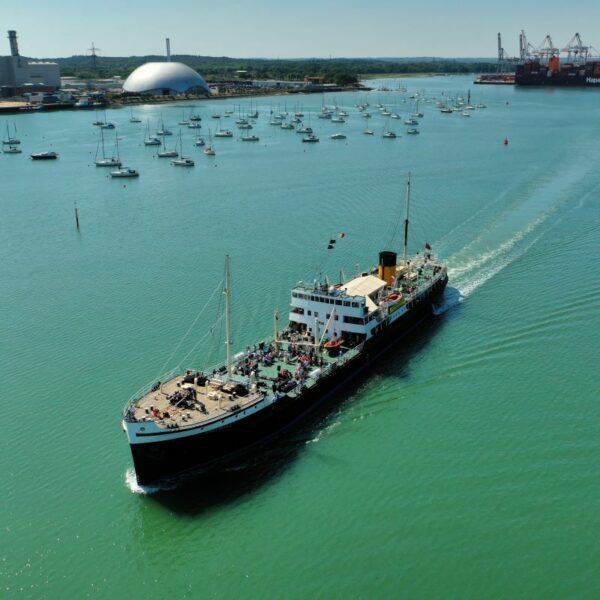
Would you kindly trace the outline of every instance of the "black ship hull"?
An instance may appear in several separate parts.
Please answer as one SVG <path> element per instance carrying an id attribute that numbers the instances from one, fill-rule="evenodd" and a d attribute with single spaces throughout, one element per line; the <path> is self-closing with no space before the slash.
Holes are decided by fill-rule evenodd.
<path id="1" fill-rule="evenodd" d="M 343 388 L 359 375 L 381 355 L 433 314 L 433 305 L 442 295 L 448 280 L 440 280 L 401 317 L 365 343 L 363 351 L 355 358 L 328 375 L 320 378 L 317 384 L 296 397 L 286 396 L 269 406 L 230 425 L 184 437 L 160 441 L 130 444 L 138 484 L 145 485 L 188 471 L 200 473 L 217 470 L 225 466 L 230 466 L 246 456 L 250 451 L 262 446 L 299 423 L 319 407 L 336 392 Z"/>
<path id="2" fill-rule="evenodd" d="M 531 74 L 519 76 L 518 73 L 515 79 L 515 84 L 519 86 L 533 86 L 556 87 L 595 87 L 600 89 L 600 77 L 594 77 L 583 75 L 576 75 L 572 76 L 564 75 L 553 75 L 550 77 L 540 74 Z"/>

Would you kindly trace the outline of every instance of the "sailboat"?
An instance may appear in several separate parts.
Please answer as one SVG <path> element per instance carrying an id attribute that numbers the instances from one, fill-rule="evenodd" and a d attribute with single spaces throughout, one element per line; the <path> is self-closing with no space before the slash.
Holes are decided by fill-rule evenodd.
<path id="1" fill-rule="evenodd" d="M 184 157 L 183 154 L 182 140 L 181 129 L 179 135 L 180 157 L 171 161 L 171 165 L 178 166 L 193 167 L 196 163 L 190 158 Z"/>
<path id="2" fill-rule="evenodd" d="M 212 156 L 214 156 L 216 153 L 213 146 L 212 137 L 211 133 L 209 128 L 209 142 L 207 146 L 205 146 L 203 151 L 205 155 Z"/>
<path id="3" fill-rule="evenodd" d="M 389 130 L 387 125 L 386 123 L 382 137 L 386 139 L 395 139 L 398 137 L 396 133 L 392 131 Z"/>
<path id="4" fill-rule="evenodd" d="M 148 146 L 152 146 L 161 145 L 161 142 L 159 138 L 154 136 L 151 136 L 149 132 L 150 131 L 149 118 L 148 120 L 146 129 L 146 133 L 144 141 L 144 145 Z"/>
<path id="5" fill-rule="evenodd" d="M 169 158 L 178 157 L 179 155 L 176 149 L 171 150 L 167 150 L 165 141 L 165 137 L 163 135 L 162 142 L 163 149 L 157 152 L 157 156 L 160 158 Z"/>
<path id="6" fill-rule="evenodd" d="M 171 136 L 172 132 L 164 127 L 162 116 L 161 117 L 160 124 L 161 126 L 156 135 L 159 136 Z"/>
<path id="7" fill-rule="evenodd" d="M 182 114 L 182 120 L 177 124 L 184 126 L 189 126 L 190 124 L 190 120 L 186 119 L 185 116 L 185 111 L 183 111 Z"/>
<path id="8" fill-rule="evenodd" d="M 229 130 L 225 129 L 221 129 L 221 124 L 219 120 L 219 128 L 215 134 L 215 137 L 222 138 L 231 138 L 233 137 L 233 133 Z"/>
<path id="9" fill-rule="evenodd" d="M 106 111 L 104 111 L 104 118 L 105 116 L 104 122 L 99 125 L 101 129 L 115 129 L 115 125 L 111 122 L 106 121 Z"/>
<path id="10" fill-rule="evenodd" d="M 97 147 L 95 161 L 95 165 L 98 167 L 121 167 L 121 162 L 119 157 L 118 144 L 118 138 L 116 130 L 115 133 L 115 139 L 116 157 L 107 157 L 105 151 L 104 137 L 103 133 L 103 129 L 101 127 L 100 132 L 101 134 L 99 142 L 99 146 L 101 146 L 102 152 L 102 158 L 99 158 L 98 155 L 99 147 Z"/>
<path id="11" fill-rule="evenodd" d="M 131 109 L 130 114 L 131 115 L 129 121 L 129 122 L 134 123 L 141 123 L 142 121 L 140 118 L 133 115 L 133 109 Z"/>
<path id="12" fill-rule="evenodd" d="M 15 137 L 11 137 L 9 130 L 9 126 L 7 121 L 6 127 L 7 135 L 7 139 L 2 141 L 3 145 L 10 145 L 12 146 L 17 145 L 21 143 L 21 141 Z M 16 135 L 16 125 L 12 124 L 14 125 L 15 133 Z"/>

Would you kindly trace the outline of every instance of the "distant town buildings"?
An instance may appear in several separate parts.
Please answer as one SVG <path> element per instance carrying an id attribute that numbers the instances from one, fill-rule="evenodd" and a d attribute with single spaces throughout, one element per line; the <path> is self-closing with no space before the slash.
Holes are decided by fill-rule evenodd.
<path id="1" fill-rule="evenodd" d="M 9 97 L 28 93 L 51 92 L 59 88 L 61 84 L 59 64 L 51 62 L 31 62 L 27 59 L 20 56 L 18 46 L 16 30 L 9 30 L 8 35 L 10 50 L 10 55 L 0 57 L 0 96 Z"/>

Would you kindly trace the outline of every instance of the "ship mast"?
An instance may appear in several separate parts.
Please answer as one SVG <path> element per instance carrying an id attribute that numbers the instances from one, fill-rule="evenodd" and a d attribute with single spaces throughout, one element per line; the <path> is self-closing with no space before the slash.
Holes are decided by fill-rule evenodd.
<path id="1" fill-rule="evenodd" d="M 406 267 L 408 263 L 408 232 L 409 216 L 410 194 L 411 184 L 410 175 L 410 171 L 407 176 L 406 199 L 406 205 L 404 227 L 404 266 Z"/>
<path id="2" fill-rule="evenodd" d="M 226 381 L 230 381 L 232 363 L 231 350 L 231 318 L 230 295 L 230 259 L 229 255 L 226 255 L 225 260 L 225 291 L 224 289 L 226 300 L 226 339 L 227 361 Z"/>

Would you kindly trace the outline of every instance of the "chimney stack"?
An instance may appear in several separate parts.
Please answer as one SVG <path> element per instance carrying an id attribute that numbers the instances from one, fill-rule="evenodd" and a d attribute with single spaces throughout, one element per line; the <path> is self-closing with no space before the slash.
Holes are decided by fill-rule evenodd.
<path id="1" fill-rule="evenodd" d="M 9 30 L 8 32 L 8 36 L 10 45 L 11 55 L 14 57 L 18 57 L 19 55 L 17 37 L 17 32 L 14 30 Z"/>
<path id="2" fill-rule="evenodd" d="M 167 61 L 170 62 L 171 60 L 170 40 L 170 38 L 166 38 L 166 45 L 167 57 Z"/>

